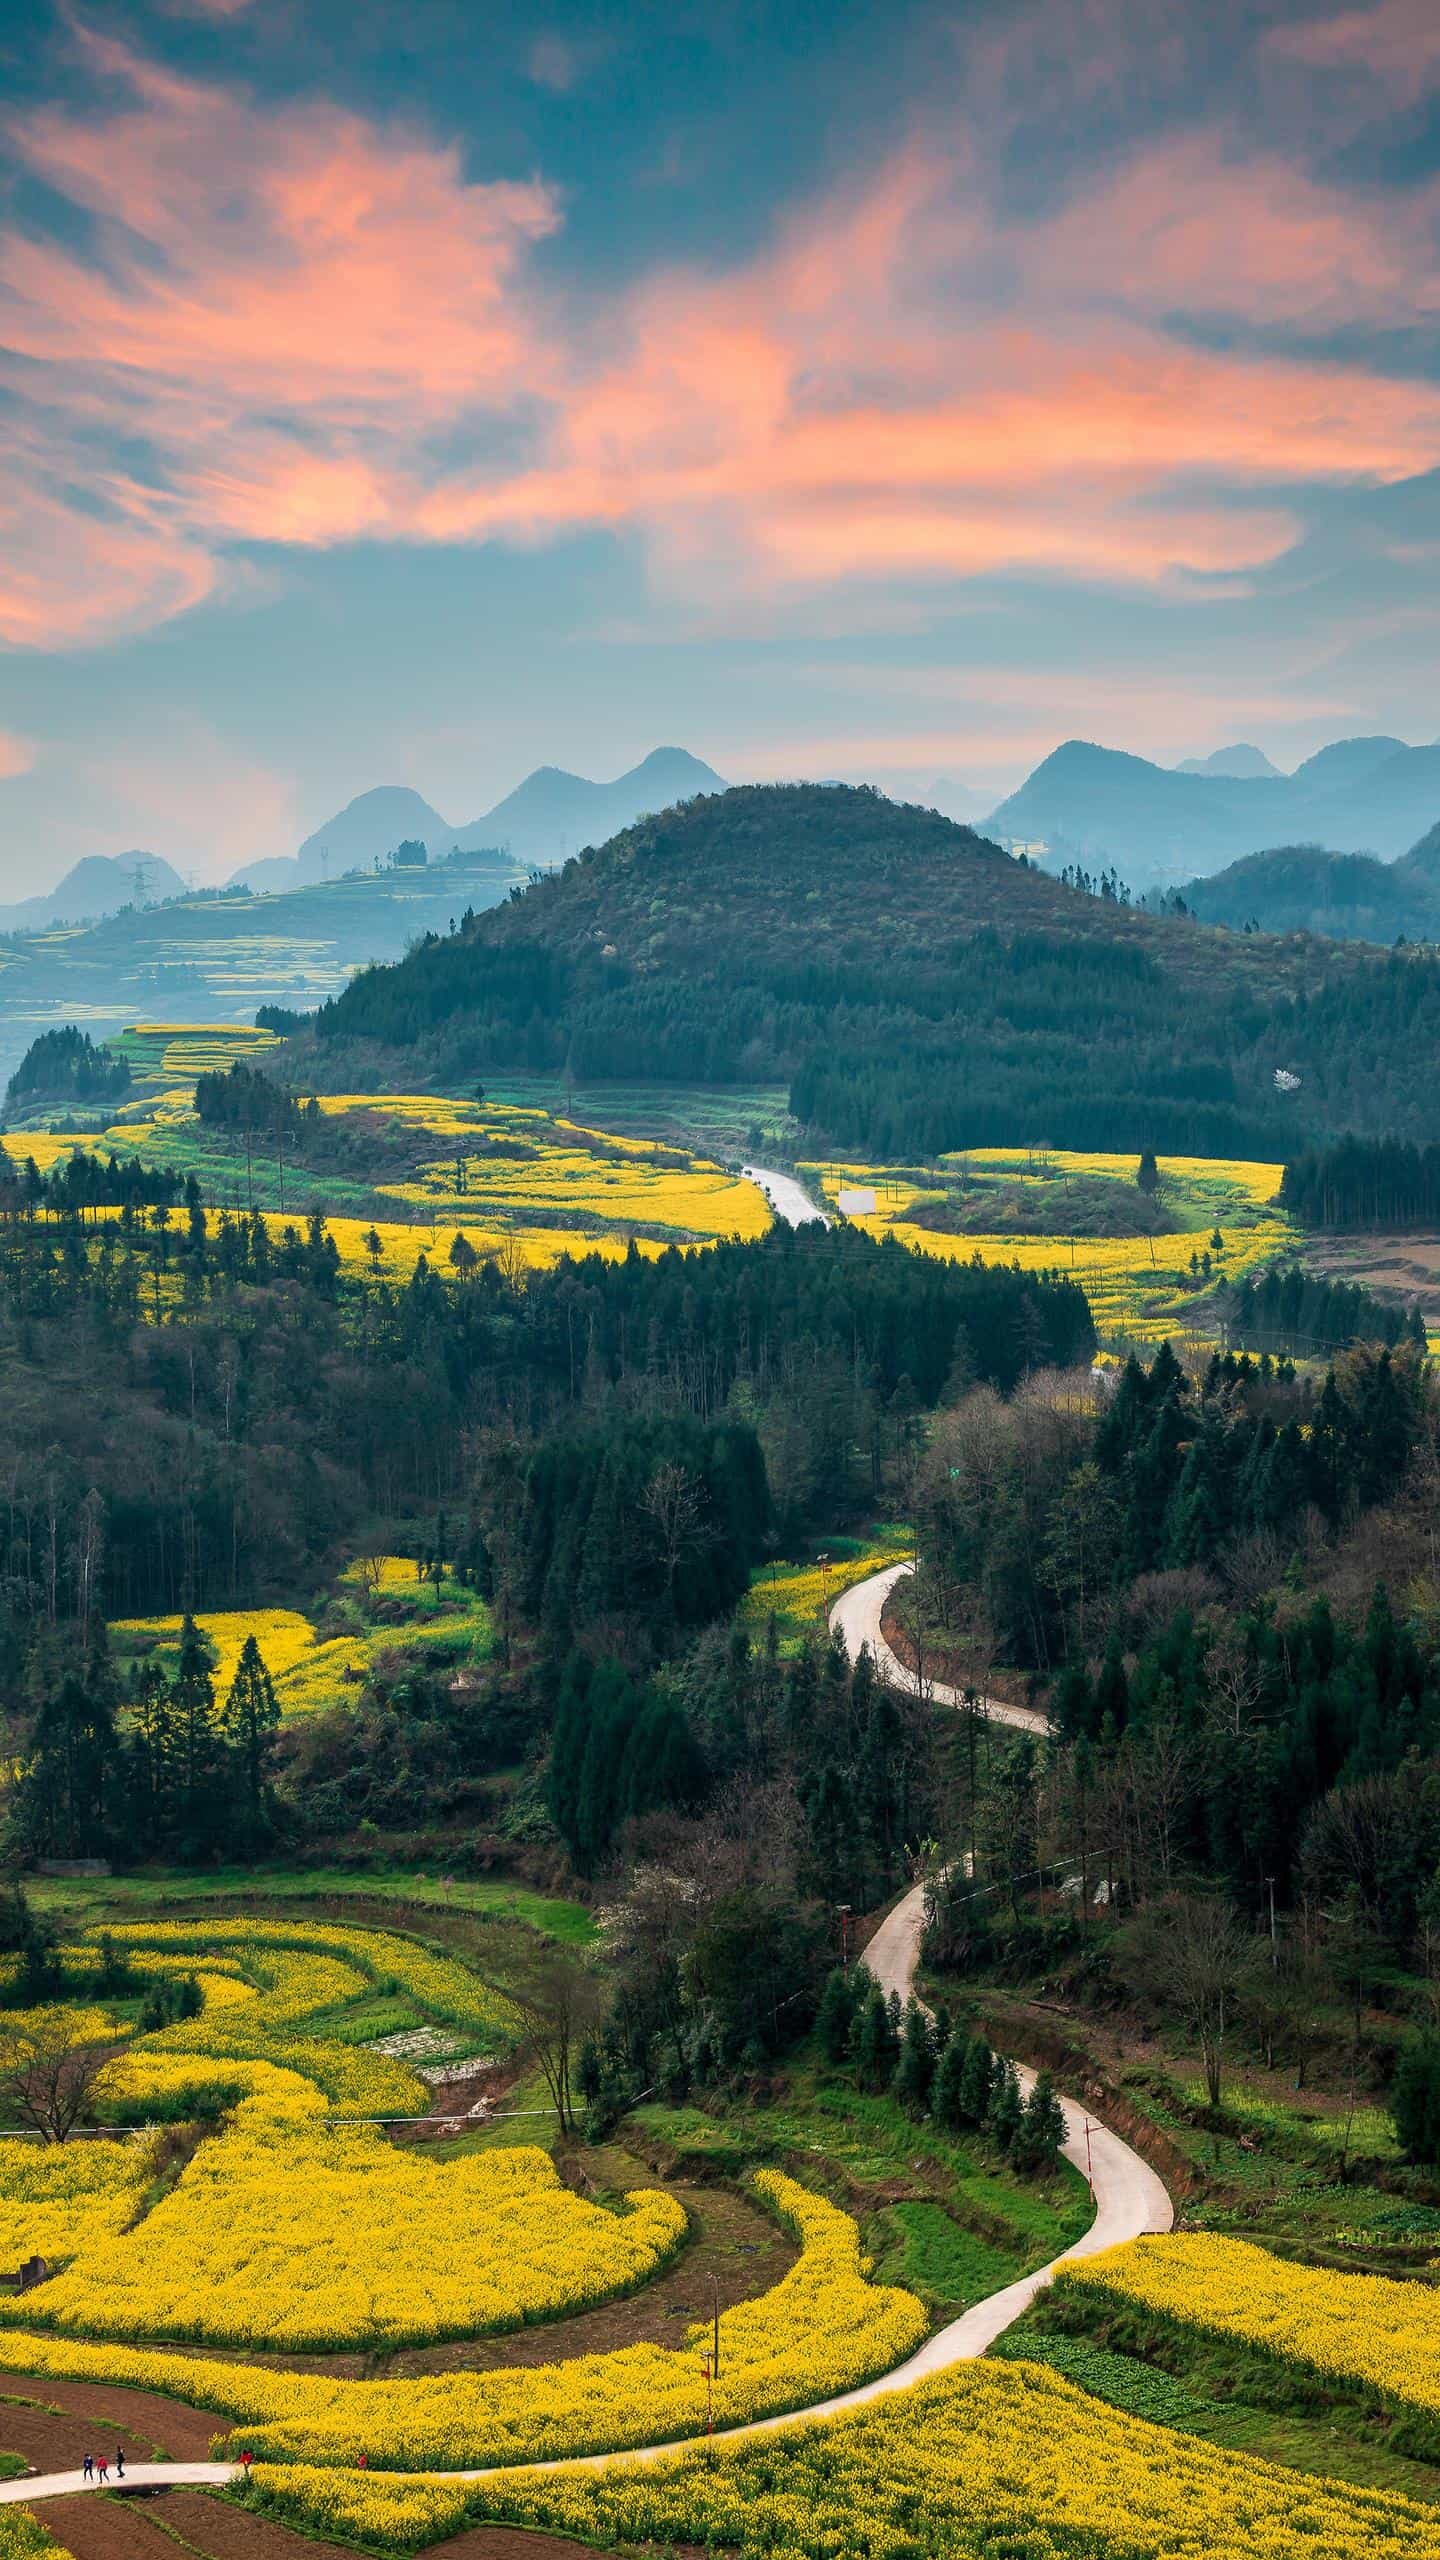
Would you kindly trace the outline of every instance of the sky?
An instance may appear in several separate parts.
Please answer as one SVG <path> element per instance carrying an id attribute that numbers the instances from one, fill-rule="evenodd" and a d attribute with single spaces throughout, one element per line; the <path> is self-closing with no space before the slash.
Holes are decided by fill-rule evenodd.
<path id="1" fill-rule="evenodd" d="M 144 846 L 203 879 L 282 851 L 371 784 L 405 782 L 464 824 L 542 761 L 609 778 L 659 744 L 685 745 L 731 778 L 860 777 L 926 799 L 942 778 L 986 808 L 1068 735 L 1172 761 L 1246 738 L 1287 766 L 1333 737 L 1382 730 L 1419 742 L 1440 731 L 1440 4 L 1401 0 L 1338 9 L 1301 0 L 675 0 L 511 6 L 484 0 L 0 0 L 0 895 L 45 886 L 80 855 Z"/>

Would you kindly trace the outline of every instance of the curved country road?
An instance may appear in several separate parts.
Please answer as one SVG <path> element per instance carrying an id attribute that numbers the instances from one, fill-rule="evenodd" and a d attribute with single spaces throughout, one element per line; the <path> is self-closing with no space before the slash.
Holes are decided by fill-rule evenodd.
<path id="1" fill-rule="evenodd" d="M 1075 2102 L 1065 2100 L 1065 2155 L 1091 2183 L 1097 2214 L 1087 2233 L 1063 2256 L 969 2308 L 895 2368 L 854 2389 L 793 2411 L 715 2432 L 715 2443 L 735 2442 L 861 2407 L 981 2354 L 1008 2328 L 1067 2260 L 1087 2256 L 1145 2233 L 1168 2231 L 1174 2219 L 1170 2199 L 1160 2179 L 1134 2151 Z M 908 1892 L 883 1921 L 866 1951 L 866 1963 L 883 1989 L 907 1999 L 913 1989 L 924 1926 L 925 1885 Z M 684 2441 L 593 2455 L 437 2475 L 474 2483 L 520 2470 L 593 2470 L 621 2462 L 650 2462 L 682 2449 Z M 224 2463 L 131 2464 L 126 2485 L 224 2484 L 236 2476 L 237 2466 Z M 78 2470 L 0 2484 L 0 2503 L 22 2503 L 71 2494 L 86 2486 Z M 1028 2090 L 1034 2076 L 1022 2069 L 1021 2084 Z"/>
<path id="2" fill-rule="evenodd" d="M 814 1202 L 796 1178 L 777 1170 L 747 1164 L 741 1166 L 742 1178 L 754 1183 L 761 1191 L 773 1213 L 779 1220 L 791 1226 L 817 1223 L 828 1227 L 830 1221 L 825 1211 Z"/>
<path id="3" fill-rule="evenodd" d="M 896 1655 L 883 1636 L 882 1617 L 895 1583 L 914 1569 L 908 1562 L 890 1566 L 850 1588 L 832 1607 L 829 1620 L 832 1631 L 842 1635 L 852 1661 L 867 1644 L 876 1665 L 890 1684 L 910 1695 L 923 1695 L 940 1706 L 961 1707 L 962 1693 L 946 1683 L 930 1680 L 923 1682 Z M 990 1720 L 1041 1736 L 1048 1731 L 1047 1719 L 1037 1710 L 989 1696 L 981 1702 Z"/>

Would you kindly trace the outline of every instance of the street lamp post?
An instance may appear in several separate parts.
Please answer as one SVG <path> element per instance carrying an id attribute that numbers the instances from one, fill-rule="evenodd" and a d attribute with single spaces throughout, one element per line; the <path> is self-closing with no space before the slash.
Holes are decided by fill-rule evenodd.
<path id="1" fill-rule="evenodd" d="M 848 1975 L 849 1959 L 849 1924 L 853 1908 L 847 1904 L 839 1904 L 836 1908 L 840 1923 L 842 1946 L 842 1968 Z"/>

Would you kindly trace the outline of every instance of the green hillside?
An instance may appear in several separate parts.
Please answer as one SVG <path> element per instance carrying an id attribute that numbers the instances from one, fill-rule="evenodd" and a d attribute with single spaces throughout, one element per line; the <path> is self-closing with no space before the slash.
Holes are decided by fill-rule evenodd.
<path id="1" fill-rule="evenodd" d="M 1062 1146 L 1284 1157 L 1299 1139 L 1346 1128 L 1417 1132 L 1429 1109 L 1427 1064 L 1440 1040 L 1440 971 L 1433 959 L 1274 941 L 1138 911 L 1050 879 L 932 811 L 895 805 L 872 791 L 802 785 L 740 788 L 646 820 L 391 968 L 365 972 L 319 1015 L 307 1070 L 343 1084 L 366 1052 L 432 1075 L 567 1066 L 577 1077 L 729 1082 L 787 1079 L 796 1117 L 832 1150 L 923 1157 L 957 1145 L 1044 1140 Z"/>

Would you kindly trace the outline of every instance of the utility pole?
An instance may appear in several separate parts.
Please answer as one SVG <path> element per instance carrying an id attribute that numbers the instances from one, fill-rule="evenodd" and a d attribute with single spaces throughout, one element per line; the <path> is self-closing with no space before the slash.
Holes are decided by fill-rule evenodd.
<path id="1" fill-rule="evenodd" d="M 1275 1878 L 1269 1874 L 1264 1880 L 1268 1889 L 1269 1909 L 1269 1931 L 1271 1946 L 1271 1957 L 1272 1971 L 1278 1971 L 1278 1946 L 1276 1928 L 1275 1895 Z"/>

